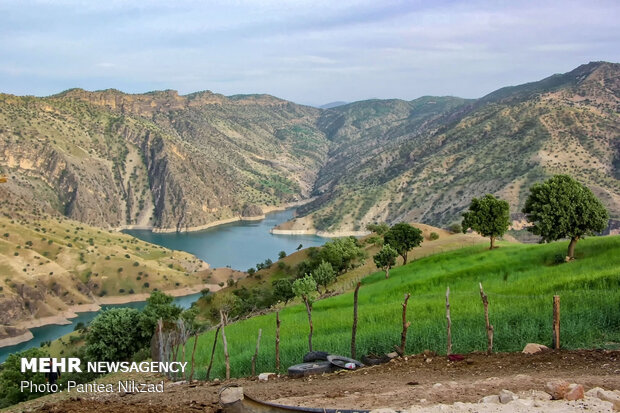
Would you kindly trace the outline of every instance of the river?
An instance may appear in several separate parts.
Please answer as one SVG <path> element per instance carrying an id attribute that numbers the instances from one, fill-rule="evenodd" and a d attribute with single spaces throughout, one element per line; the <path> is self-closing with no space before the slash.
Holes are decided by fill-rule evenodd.
<path id="1" fill-rule="evenodd" d="M 285 251 L 287 255 L 295 251 L 301 243 L 304 248 L 323 245 L 328 239 L 312 235 L 275 235 L 268 232 L 271 228 L 292 218 L 294 213 L 294 208 L 267 214 L 264 220 L 256 221 L 242 221 L 226 224 L 195 232 L 183 233 L 155 233 L 145 230 L 129 230 L 123 231 L 145 241 L 172 249 L 185 251 L 193 254 L 207 262 L 212 268 L 228 266 L 240 270 L 245 270 L 268 258 L 276 262 L 279 251 Z M 72 324 L 62 325 L 48 325 L 30 329 L 34 337 L 29 341 L 15 345 L 0 348 L 0 362 L 4 361 L 9 354 L 30 348 L 40 346 L 41 342 L 54 340 L 73 331 L 77 323 L 82 322 L 86 324 L 96 317 L 99 312 L 85 312 L 70 320 Z M 182 297 L 175 297 L 175 303 L 186 309 L 201 295 L 198 293 Z M 127 307 L 140 309 L 145 306 L 145 302 L 135 302 L 125 304 L 103 305 L 101 309 Z"/>

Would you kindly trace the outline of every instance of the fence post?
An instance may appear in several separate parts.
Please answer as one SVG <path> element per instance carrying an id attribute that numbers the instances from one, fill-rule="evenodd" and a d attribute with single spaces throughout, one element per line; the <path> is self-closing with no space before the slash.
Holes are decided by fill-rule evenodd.
<path id="1" fill-rule="evenodd" d="M 276 355 L 275 353 L 276 363 L 276 372 L 279 373 L 280 369 L 280 325 L 279 312 L 280 311 L 276 312 L 276 336 L 275 349 Z"/>
<path id="2" fill-rule="evenodd" d="M 553 298 L 553 346 L 556 351 L 560 349 L 560 295 L 554 295 Z"/>
<path id="3" fill-rule="evenodd" d="M 351 350 L 351 357 L 356 360 L 356 333 L 357 329 L 358 311 L 358 294 L 361 283 L 358 281 L 354 293 L 353 321 L 352 331 Z"/>
<path id="4" fill-rule="evenodd" d="M 401 356 L 405 355 L 406 347 L 407 330 L 411 323 L 406 321 L 406 315 L 408 299 L 409 299 L 411 294 L 407 293 L 402 304 L 403 309 L 402 313 L 402 317 L 403 329 L 401 335 L 401 343 L 400 347 L 398 346 L 394 346 L 397 352 Z"/>
<path id="5" fill-rule="evenodd" d="M 217 327 L 214 337 L 214 341 L 210 360 L 207 370 L 206 375 L 206 381 L 208 381 L 210 376 L 210 372 L 212 367 L 215 351 L 218 337 L 220 329 L 221 329 L 221 325 L 220 323 Z"/>
<path id="6" fill-rule="evenodd" d="M 485 320 L 487 335 L 487 354 L 491 354 L 493 347 L 493 341 L 494 327 L 490 323 L 489 319 L 488 304 L 488 298 L 484 292 L 483 288 L 481 283 L 479 283 L 480 290 L 480 294 L 483 304 L 484 308 Z"/>
<path id="7" fill-rule="evenodd" d="M 447 330 L 447 355 L 450 355 L 452 352 L 451 328 L 450 306 L 449 299 L 450 290 L 448 285 L 446 293 L 446 308 Z"/>
<path id="8" fill-rule="evenodd" d="M 230 379 L 230 362 L 228 350 L 227 341 L 225 333 L 225 327 L 227 323 L 227 314 L 222 310 L 220 310 L 222 328 L 221 329 L 222 339 L 224 351 L 225 360 L 226 368 L 226 380 Z"/>
<path id="9" fill-rule="evenodd" d="M 255 353 L 253 357 L 252 358 L 252 363 L 251 367 L 252 371 L 252 376 L 255 376 L 255 366 L 258 355 L 261 337 L 262 333 L 262 329 L 259 329 L 258 336 Z"/>

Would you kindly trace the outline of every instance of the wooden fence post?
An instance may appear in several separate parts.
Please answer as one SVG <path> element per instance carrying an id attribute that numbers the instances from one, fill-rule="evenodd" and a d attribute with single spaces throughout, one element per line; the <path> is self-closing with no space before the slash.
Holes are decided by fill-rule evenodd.
<path id="1" fill-rule="evenodd" d="M 221 329 L 221 324 L 219 324 L 216 329 L 216 331 L 214 337 L 214 341 L 210 360 L 206 375 L 206 381 L 208 381 L 210 376 L 210 372 L 212 367 L 217 341 L 220 329 Z"/>
<path id="2" fill-rule="evenodd" d="M 276 312 L 276 339 L 275 346 L 276 372 L 279 373 L 280 369 L 280 325 L 279 312 Z"/>
<path id="3" fill-rule="evenodd" d="M 480 291 L 480 295 L 483 303 L 484 309 L 485 320 L 487 335 L 487 354 L 491 354 L 493 347 L 493 341 L 494 327 L 490 323 L 489 319 L 488 304 L 488 298 L 484 292 L 483 288 L 481 283 L 479 283 Z"/>
<path id="4" fill-rule="evenodd" d="M 355 289 L 354 294 L 353 322 L 352 330 L 351 351 L 351 357 L 356 360 L 356 336 L 358 316 L 358 294 L 361 284 L 362 283 L 358 282 Z"/>
<path id="5" fill-rule="evenodd" d="M 447 355 L 450 355 L 452 352 L 451 326 L 450 307 L 449 298 L 450 290 L 448 285 L 446 293 L 446 308 L 447 330 Z"/>
<path id="6" fill-rule="evenodd" d="M 408 299 L 409 299 L 411 294 L 407 293 L 404 298 L 404 302 L 402 304 L 403 311 L 402 312 L 402 319 L 403 327 L 401 335 L 401 342 L 400 346 L 394 346 L 397 352 L 401 356 L 405 355 L 406 347 L 407 330 L 411 323 L 406 320 L 406 315 Z"/>
<path id="7" fill-rule="evenodd" d="M 255 353 L 253 357 L 252 358 L 252 367 L 251 365 L 252 372 L 252 376 L 255 376 L 255 366 L 258 355 L 261 337 L 262 333 L 262 329 L 259 329 L 258 336 Z"/>
<path id="8" fill-rule="evenodd" d="M 560 349 L 560 295 L 554 295 L 553 298 L 553 346 L 556 351 Z"/>
<path id="9" fill-rule="evenodd" d="M 228 349 L 227 344 L 227 340 L 225 334 L 225 328 L 227 321 L 227 316 L 223 310 L 220 310 L 222 328 L 221 329 L 224 352 L 226 368 L 226 380 L 230 379 L 230 363 Z"/>

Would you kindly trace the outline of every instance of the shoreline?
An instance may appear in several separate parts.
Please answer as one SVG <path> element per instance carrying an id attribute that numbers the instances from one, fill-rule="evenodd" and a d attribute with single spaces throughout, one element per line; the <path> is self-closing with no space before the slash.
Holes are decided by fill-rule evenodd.
<path id="1" fill-rule="evenodd" d="M 94 312 L 101 310 L 101 305 L 118 305 L 136 302 L 146 301 L 150 294 L 144 293 L 122 296 L 112 296 L 93 299 L 93 303 L 70 306 L 65 310 L 56 315 L 20 321 L 10 327 L 26 331 L 19 335 L 0 339 L 0 349 L 6 347 L 26 342 L 32 340 L 34 336 L 30 329 L 49 325 L 64 325 L 71 324 L 70 319 L 78 317 L 77 313 Z M 161 291 L 174 297 L 182 297 L 198 293 L 204 288 L 208 288 L 212 291 L 216 291 L 222 288 L 217 283 L 208 283 L 198 285 L 166 290 Z"/>
<path id="2" fill-rule="evenodd" d="M 178 232 L 180 233 L 195 232 L 235 222 L 250 221 L 259 221 L 265 219 L 267 214 L 275 212 L 283 211 L 287 209 L 297 207 L 311 202 L 317 197 L 313 197 L 299 201 L 291 202 L 276 206 L 260 206 L 264 214 L 244 217 L 240 215 L 228 218 L 218 220 L 197 226 L 189 227 L 185 227 L 179 230 L 175 228 L 157 228 L 153 226 L 135 225 L 125 225 L 112 228 L 115 231 L 132 230 L 149 230 L 155 233 L 173 233 Z"/>
<path id="3" fill-rule="evenodd" d="M 339 231 L 333 232 L 321 231 L 314 229 L 297 229 L 289 230 L 273 228 L 269 232 L 275 235 L 316 235 L 320 237 L 329 238 L 335 238 L 352 236 L 357 237 L 365 236 L 371 233 L 368 231 Z"/>

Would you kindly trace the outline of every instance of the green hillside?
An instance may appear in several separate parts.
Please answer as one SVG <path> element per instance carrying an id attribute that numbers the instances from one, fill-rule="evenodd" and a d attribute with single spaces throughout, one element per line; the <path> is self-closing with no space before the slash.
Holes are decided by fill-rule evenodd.
<path id="1" fill-rule="evenodd" d="M 620 346 L 620 272 L 620 236 L 589 238 L 579 242 L 576 262 L 559 264 L 566 248 L 566 242 L 538 245 L 500 243 L 501 247 L 490 252 L 483 244 L 426 257 L 392 270 L 388 280 L 380 271 L 364 278 L 359 294 L 358 354 L 389 352 L 400 340 L 402 310 L 401 305 L 405 293 L 411 293 L 407 319 L 413 323 L 408 331 L 407 353 L 417 353 L 429 348 L 442 354 L 446 352 L 445 293 L 449 285 L 451 293 L 453 352 L 462 353 L 486 350 L 486 337 L 482 305 L 477 282 L 482 282 L 489 299 L 490 319 L 495 328 L 495 351 L 520 351 L 528 341 L 551 345 L 552 295 L 561 295 L 562 315 L 562 348 L 607 348 Z M 248 375 L 259 327 L 263 330 L 257 372 L 274 371 L 275 313 L 238 322 L 226 327 L 233 376 Z M 314 349 L 349 355 L 350 349 L 353 298 L 350 292 L 314 303 Z M 305 308 L 300 304 L 281 310 L 281 356 L 283 369 L 299 362 L 307 350 L 308 323 Z M 204 378 L 213 342 L 213 331 L 199 337 L 196 361 L 199 377 Z M 219 339 L 212 377 L 224 377 L 223 350 Z M 189 354 L 194 343 L 191 339 L 187 345 Z"/>

